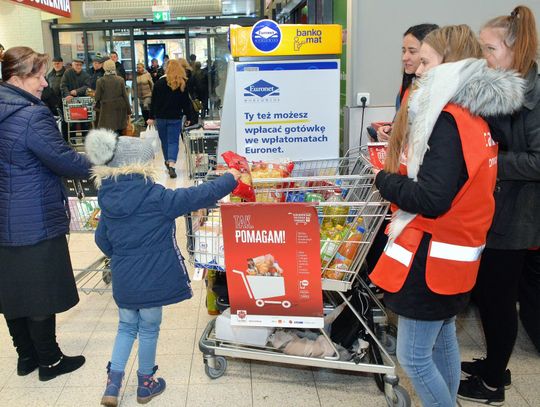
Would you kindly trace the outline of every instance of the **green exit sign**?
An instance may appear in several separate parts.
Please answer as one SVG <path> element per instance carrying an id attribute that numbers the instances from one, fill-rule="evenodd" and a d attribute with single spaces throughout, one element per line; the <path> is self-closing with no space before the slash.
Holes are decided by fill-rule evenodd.
<path id="1" fill-rule="evenodd" d="M 166 22 L 170 21 L 170 11 L 153 11 L 153 22 Z"/>

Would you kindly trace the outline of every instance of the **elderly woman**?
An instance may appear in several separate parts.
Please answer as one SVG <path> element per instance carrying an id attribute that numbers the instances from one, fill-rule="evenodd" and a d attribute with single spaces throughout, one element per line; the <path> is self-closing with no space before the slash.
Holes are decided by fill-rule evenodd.
<path id="1" fill-rule="evenodd" d="M 61 180 L 62 176 L 78 178 L 88 177 L 90 164 L 84 156 L 77 153 L 64 142 L 50 111 L 40 99 L 43 90 L 47 85 L 45 74 L 47 67 L 47 56 L 35 52 L 27 47 L 15 47 L 7 50 L 2 57 L 2 75 L 4 82 L 0 84 L 0 207 L 0 312 L 4 315 L 18 355 L 17 375 L 27 375 L 39 367 L 39 380 L 45 381 L 75 370 L 84 364 L 85 360 L 83 356 L 70 357 L 63 354 L 56 341 L 55 315 L 73 307 L 79 300 L 70 259 L 66 237 L 69 227 L 69 216 L 66 208 L 67 200 Z"/>
<path id="2" fill-rule="evenodd" d="M 139 103 L 145 123 L 148 120 L 149 116 L 150 107 L 153 87 L 154 83 L 150 74 L 145 68 L 144 64 L 138 62 L 137 67 L 137 91 Z"/>
<path id="3" fill-rule="evenodd" d="M 105 72 L 104 76 L 97 81 L 95 97 L 96 102 L 96 106 L 99 110 L 99 118 L 97 123 L 98 127 L 105 128 L 115 131 L 120 134 L 127 126 L 128 122 L 128 118 L 131 114 L 131 109 L 125 85 L 125 80 L 117 75 L 115 61 L 108 60 L 102 65 Z"/>

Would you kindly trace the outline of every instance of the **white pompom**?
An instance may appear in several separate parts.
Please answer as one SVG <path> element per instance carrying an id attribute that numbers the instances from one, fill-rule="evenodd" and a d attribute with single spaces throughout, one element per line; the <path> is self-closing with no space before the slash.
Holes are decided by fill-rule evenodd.
<path id="1" fill-rule="evenodd" d="M 112 159 L 114 155 L 117 143 L 117 135 L 113 131 L 106 129 L 92 129 L 87 135 L 85 141 L 85 150 L 91 162 L 96 165 L 104 165 Z"/>

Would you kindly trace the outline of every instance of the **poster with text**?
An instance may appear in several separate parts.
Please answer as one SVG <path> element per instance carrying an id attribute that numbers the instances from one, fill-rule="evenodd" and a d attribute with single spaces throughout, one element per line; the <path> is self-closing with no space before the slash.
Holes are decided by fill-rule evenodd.
<path id="1" fill-rule="evenodd" d="M 318 60 L 314 61 L 287 61 L 240 63 L 235 64 L 237 152 L 251 160 L 277 160 L 285 158 L 295 160 L 335 158 L 339 156 L 339 121 L 340 73 L 338 60 Z"/>
<path id="2" fill-rule="evenodd" d="M 323 315 L 321 279 L 319 226 L 316 208 L 312 205 L 301 203 L 245 203 L 241 204 L 222 204 L 221 209 L 225 261 L 232 325 L 309 328 L 323 328 Z"/>

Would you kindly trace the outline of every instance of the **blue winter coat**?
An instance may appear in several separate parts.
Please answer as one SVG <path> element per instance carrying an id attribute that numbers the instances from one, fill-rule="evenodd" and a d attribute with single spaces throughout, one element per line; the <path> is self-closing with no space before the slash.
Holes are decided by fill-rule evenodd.
<path id="1" fill-rule="evenodd" d="M 0 246 L 20 246 L 31 245 L 66 234 L 69 228 L 69 222 L 66 207 L 64 188 L 60 177 L 85 178 L 89 176 L 90 164 L 85 156 L 79 154 L 67 145 L 57 127 L 53 115 L 44 103 L 26 91 L 6 83 L 0 83 Z"/>
<path id="2" fill-rule="evenodd" d="M 142 174 L 144 166 L 129 174 L 120 169 L 126 175 L 118 175 L 118 170 L 102 167 L 94 169 L 99 181 L 103 180 L 98 195 L 99 205 L 102 211 L 95 237 L 97 245 L 111 260 L 113 296 L 119 308 L 135 309 L 148 308 L 176 303 L 191 298 L 192 292 L 189 279 L 182 256 L 176 242 L 175 218 L 196 210 L 214 205 L 216 201 L 230 193 L 237 184 L 232 175 L 227 174 L 213 181 L 195 187 L 172 190 L 156 184 Z"/>

